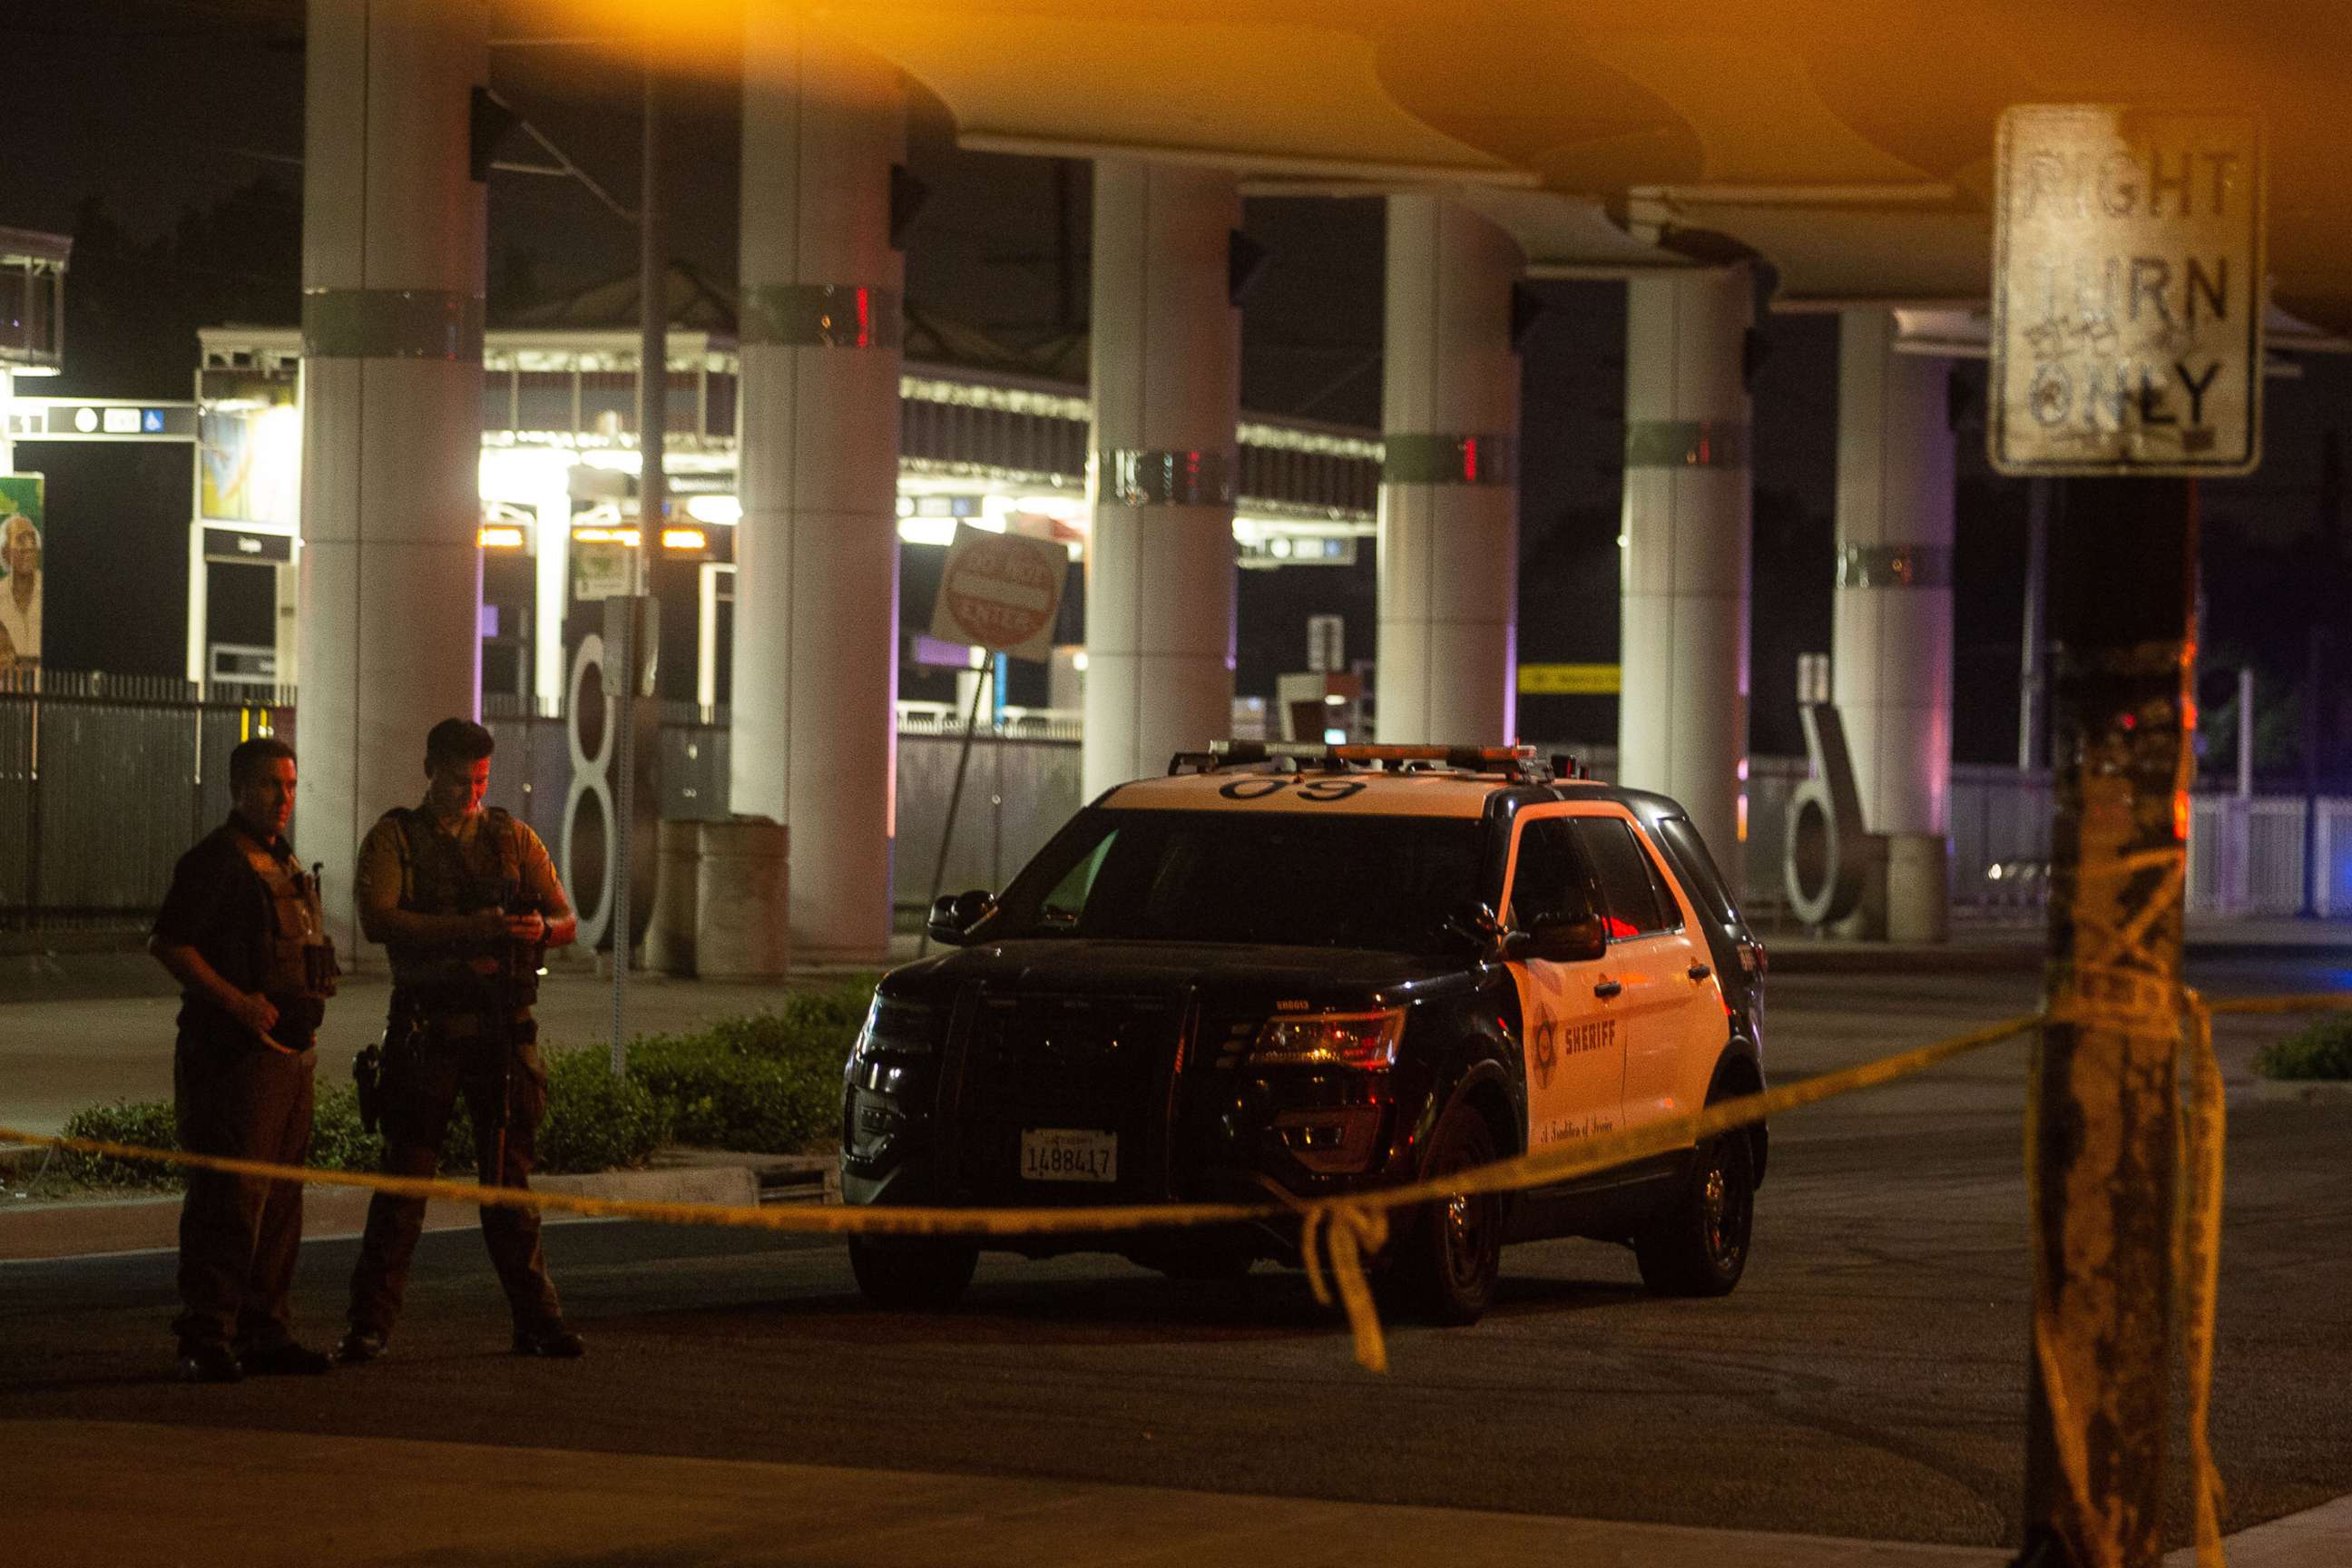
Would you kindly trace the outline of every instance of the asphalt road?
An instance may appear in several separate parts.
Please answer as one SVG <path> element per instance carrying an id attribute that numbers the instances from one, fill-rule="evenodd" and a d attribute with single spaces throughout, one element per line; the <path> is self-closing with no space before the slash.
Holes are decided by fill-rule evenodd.
<path id="1" fill-rule="evenodd" d="M 1642 1294 L 1628 1253 L 1591 1243 L 1555 1243 L 1507 1253 L 1503 1303 L 1475 1329 L 1393 1329 L 1387 1378 L 1356 1369 L 1343 1322 L 1313 1302 L 1301 1278 L 1264 1267 L 1236 1288 L 1181 1288 L 1114 1259 L 988 1260 L 963 1311 L 895 1317 L 859 1305 L 840 1248 L 737 1233 L 587 1223 L 550 1227 L 551 1264 L 593 1352 L 581 1364 L 523 1363 L 503 1354 L 504 1320 L 478 1241 L 463 1233 L 427 1236 L 393 1357 L 331 1378 L 187 1389 L 166 1382 L 172 1258 L 152 1255 L 0 1266 L 0 1416 L 152 1423 L 188 1428 L 432 1439 L 635 1455 L 778 1459 L 929 1472 L 1115 1481 L 1236 1492 L 1984 1545 L 2016 1540 L 2027 1338 L 2018 1047 L 1998 1047 L 1914 1085 L 1805 1111 L 1778 1123 L 1748 1279 L 1724 1301 L 1664 1302 Z M 2297 1103 L 2241 1084 L 2231 1114 L 2222 1311 L 2213 1427 L 2235 1529 L 2352 1492 L 2352 1103 Z M 1775 986 L 1769 1051 L 1782 1075 L 1816 1071 L 2031 1005 L 2031 976 L 1789 977 Z M 352 1244 L 306 1247 L 297 1307 L 314 1338 L 333 1331 Z M 2310 985 L 2311 974 L 2216 966 L 2200 977 L 2217 991 Z M 2233 1079 L 2267 1022 L 2247 1020 L 2223 1034 Z M 2175 1473 L 2175 1537 L 2188 1521 L 2185 1479 Z"/>

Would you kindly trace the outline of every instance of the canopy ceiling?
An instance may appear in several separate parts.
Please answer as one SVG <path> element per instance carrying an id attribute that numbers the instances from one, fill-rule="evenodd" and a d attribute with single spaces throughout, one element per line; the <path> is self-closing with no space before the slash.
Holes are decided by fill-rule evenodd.
<path id="1" fill-rule="evenodd" d="M 2263 115 L 2271 145 L 2271 253 L 2276 302 L 2305 320 L 2352 332 L 2352 191 L 2334 134 L 2352 47 L 2352 6 L 2338 0 L 2218 0 L 2158 7 L 2135 0 L 814 0 L 812 20 L 887 58 L 949 105 L 967 145 L 1003 150 L 1169 158 L 1233 165 L 1261 189 L 1455 188 L 1512 229 L 1538 274 L 1622 272 L 1749 251 L 1775 266 L 1784 305 L 1980 301 L 1989 285 L 1990 161 L 1995 117 L 2011 102 L 2121 101 L 2251 110 Z M 659 12 L 665 42 L 691 64 L 730 70 L 740 54 L 739 0 L 667 0 Z M 616 33 L 644 26 L 643 0 L 508 0 L 504 8 L 554 31 Z"/>

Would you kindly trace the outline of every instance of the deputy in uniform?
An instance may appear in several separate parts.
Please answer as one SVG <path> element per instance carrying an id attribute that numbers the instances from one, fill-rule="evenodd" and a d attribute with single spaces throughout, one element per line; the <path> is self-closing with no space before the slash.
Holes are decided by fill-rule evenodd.
<path id="1" fill-rule="evenodd" d="M 232 816 L 179 860 L 148 947 L 183 988 L 174 1064 L 175 1110 L 180 1144 L 192 1152 L 290 1165 L 306 1163 L 312 1131 L 314 1040 L 336 973 L 313 879 L 303 872 L 285 836 L 298 783 L 295 753 L 283 741 L 247 739 L 229 753 Z M 179 1230 L 178 1375 L 186 1382 L 236 1382 L 247 1373 L 322 1373 L 329 1358 L 292 1338 L 289 1294 L 302 1229 L 300 1183 L 195 1170 L 188 1173 Z"/>
<path id="2" fill-rule="evenodd" d="M 548 1090 L 532 1015 L 541 951 L 573 942 L 578 924 L 541 838 L 501 809 L 484 809 L 494 739 L 480 724 L 452 718 L 435 726 L 426 739 L 425 800 L 415 807 L 387 812 L 361 847 L 353 890 L 363 934 L 387 947 L 394 981 L 383 1067 L 384 1172 L 419 1178 L 435 1173 L 455 1100 L 464 1095 L 476 1137 L 478 1169 L 484 1184 L 526 1188 Z M 351 1291 L 350 1327 L 336 1353 L 348 1365 L 382 1356 L 398 1315 L 425 1202 L 379 1193 L 373 1197 Z M 536 1210 L 485 1205 L 479 1212 L 483 1237 L 511 1310 L 517 1354 L 579 1357 L 582 1339 L 566 1326 L 543 1260 Z"/>

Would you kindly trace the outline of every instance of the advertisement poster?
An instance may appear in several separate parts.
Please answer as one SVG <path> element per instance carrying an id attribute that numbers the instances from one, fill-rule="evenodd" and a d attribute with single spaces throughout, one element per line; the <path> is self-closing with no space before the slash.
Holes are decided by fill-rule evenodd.
<path id="1" fill-rule="evenodd" d="M 31 671 L 39 666 L 42 645 L 42 574 L 45 536 L 44 479 L 38 474 L 0 475 L 0 674 Z"/>
<path id="2" fill-rule="evenodd" d="M 299 518 L 300 420 L 289 383 L 252 380 L 230 387 L 235 395 L 215 396 L 216 376 L 207 376 L 205 405 L 199 414 L 199 510 L 204 519 L 293 527 Z"/>

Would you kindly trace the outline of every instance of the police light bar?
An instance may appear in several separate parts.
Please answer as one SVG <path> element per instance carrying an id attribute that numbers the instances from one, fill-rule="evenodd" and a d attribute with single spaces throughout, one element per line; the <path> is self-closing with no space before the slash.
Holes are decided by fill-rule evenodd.
<path id="1" fill-rule="evenodd" d="M 1219 763 L 1236 764 L 1260 763 L 1277 757 L 1302 761 L 1349 763 L 1428 762 L 1460 769 L 1505 768 L 1524 769 L 1534 763 L 1537 755 L 1534 747 L 1471 747 L 1426 744 L 1345 744 L 1228 740 L 1211 742 L 1208 753 Z"/>

